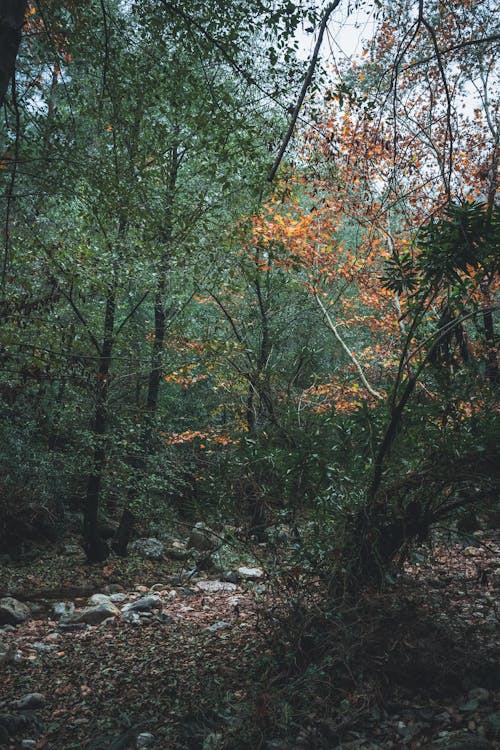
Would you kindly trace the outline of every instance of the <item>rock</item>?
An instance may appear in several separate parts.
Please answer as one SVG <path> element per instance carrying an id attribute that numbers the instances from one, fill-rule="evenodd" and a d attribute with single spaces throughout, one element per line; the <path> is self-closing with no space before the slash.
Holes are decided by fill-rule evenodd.
<path id="1" fill-rule="evenodd" d="M 197 522 L 190 533 L 187 544 L 189 548 L 193 548 L 201 552 L 205 551 L 209 551 L 213 549 L 217 546 L 218 542 L 211 529 L 201 522 Z"/>
<path id="2" fill-rule="evenodd" d="M 45 696 L 43 694 L 34 692 L 36 693 L 29 693 L 25 695 L 20 699 L 12 703 L 13 708 L 21 711 L 28 710 L 34 710 L 42 708 L 45 706 L 46 702 Z"/>
<path id="3" fill-rule="evenodd" d="M 122 607 L 122 613 L 128 611 L 136 611 L 134 612 L 145 611 L 155 609 L 161 609 L 162 605 L 162 601 L 160 596 L 156 595 L 148 595 L 137 600 L 133 602 L 127 604 Z"/>
<path id="4" fill-rule="evenodd" d="M 110 600 L 110 595 L 105 594 L 101 593 L 96 593 L 91 596 L 88 601 L 89 605 L 109 604 Z"/>
<path id="5" fill-rule="evenodd" d="M 9 633 L 16 632 L 16 627 L 12 625 L 8 624 L 7 624 L 0 627 L 0 631 L 4 633 Z"/>
<path id="6" fill-rule="evenodd" d="M 0 642 L 0 667 L 5 664 L 12 663 L 14 660 L 16 649 L 13 643 L 6 643 Z"/>
<path id="7" fill-rule="evenodd" d="M 58 630 L 64 632 L 68 632 L 82 630 L 86 629 L 88 627 L 87 623 L 75 622 L 60 622 L 58 625 Z"/>
<path id="8" fill-rule="evenodd" d="M 251 581 L 255 580 L 259 580 L 264 577 L 264 572 L 262 568 L 256 567 L 246 567 L 242 566 L 237 569 L 237 572 L 242 579 Z"/>
<path id="9" fill-rule="evenodd" d="M 155 740 L 154 735 L 148 732 L 143 732 L 138 734 L 136 740 L 136 748 L 140 749 L 141 748 L 153 747 Z"/>
<path id="10" fill-rule="evenodd" d="M 128 545 L 128 551 L 133 552 L 144 558 L 155 560 L 159 560 L 163 557 L 164 551 L 164 544 L 158 539 L 154 537 L 138 539 Z"/>
<path id="11" fill-rule="evenodd" d="M 483 724 L 485 731 L 486 736 L 492 740 L 496 740 L 500 739 L 500 711 L 495 711 L 497 712 L 492 713 L 485 717 Z"/>
<path id="12" fill-rule="evenodd" d="M 490 695 L 489 691 L 484 688 L 479 687 L 470 690 L 468 694 L 468 699 L 471 701 L 476 701 L 479 703 L 484 703 L 488 702 Z"/>
<path id="13" fill-rule="evenodd" d="M 188 549 L 175 546 L 165 548 L 165 555 L 169 558 L 173 560 L 179 561 L 183 561 L 190 557 L 190 553 Z"/>
<path id="14" fill-rule="evenodd" d="M 195 589 L 196 589 L 205 593 L 232 592 L 236 590 L 237 586 L 234 584 L 226 581 L 208 580 L 203 580 L 205 581 L 200 581 L 195 584 Z"/>
<path id="15" fill-rule="evenodd" d="M 6 597 L 1 599 L 0 600 L 0 625 L 6 624 L 15 625 L 23 622 L 29 618 L 30 614 L 30 610 L 26 605 L 12 597 Z"/>
<path id="16" fill-rule="evenodd" d="M 124 593 L 117 592 L 109 595 L 109 600 L 113 603 L 121 603 L 127 599 L 127 595 Z"/>
<path id="17" fill-rule="evenodd" d="M 152 611 L 154 609 L 162 610 L 162 599 L 157 595 L 149 595 L 127 604 L 122 607 L 121 614 L 121 620 L 130 624 L 137 624 L 141 622 L 150 622 L 153 616 Z"/>
<path id="18" fill-rule="evenodd" d="M 58 602 L 53 605 L 52 610 L 52 614 L 55 619 L 68 618 L 73 614 L 75 610 L 75 606 L 73 602 Z"/>
<path id="19" fill-rule="evenodd" d="M 37 744 L 36 740 L 26 738 L 21 741 L 21 750 L 36 750 L 37 746 Z"/>
<path id="20" fill-rule="evenodd" d="M 216 632 L 220 630 L 230 628 L 231 624 L 225 621 L 217 621 L 217 622 L 209 626 L 204 628 L 204 632 L 212 632 L 210 633 Z"/>
<path id="21" fill-rule="evenodd" d="M 68 624 L 72 625 L 79 624 L 86 624 L 93 625 L 98 624 L 109 618 L 119 615 L 119 610 L 113 603 L 108 601 L 97 605 L 87 607 L 74 613 L 67 619 L 65 619 L 63 624 Z"/>

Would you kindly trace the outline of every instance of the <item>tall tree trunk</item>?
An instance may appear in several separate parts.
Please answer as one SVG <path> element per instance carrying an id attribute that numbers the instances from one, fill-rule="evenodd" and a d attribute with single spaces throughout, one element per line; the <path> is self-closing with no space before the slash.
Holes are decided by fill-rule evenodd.
<path id="1" fill-rule="evenodd" d="M 84 544 L 88 562 L 99 562 L 105 560 L 109 551 L 106 543 L 100 537 L 98 527 L 98 518 L 100 491 L 106 458 L 105 436 L 108 425 L 108 410 L 109 376 L 112 359 L 113 339 L 115 320 L 115 289 L 113 284 L 107 291 L 102 347 L 96 376 L 97 380 L 95 394 L 96 401 L 93 427 L 94 443 L 94 450 L 92 468 L 87 485 L 86 502 L 84 512 Z"/>
<path id="2" fill-rule="evenodd" d="M 151 360 L 146 401 L 146 422 L 142 442 L 145 451 L 149 453 L 152 443 L 152 437 L 158 402 L 163 369 L 163 352 L 165 341 L 166 323 L 167 319 L 166 304 L 167 277 L 171 253 L 173 215 L 172 210 L 180 160 L 178 144 L 174 142 L 171 148 L 169 174 L 166 201 L 165 221 L 161 237 L 162 253 L 159 261 L 158 278 L 154 303 L 154 332 L 151 355 Z"/>
<path id="3" fill-rule="evenodd" d="M 27 0 L 0 0 L 0 106 L 2 105 L 11 79 L 14 73 L 17 54 L 21 39 L 21 31 L 27 9 Z"/>

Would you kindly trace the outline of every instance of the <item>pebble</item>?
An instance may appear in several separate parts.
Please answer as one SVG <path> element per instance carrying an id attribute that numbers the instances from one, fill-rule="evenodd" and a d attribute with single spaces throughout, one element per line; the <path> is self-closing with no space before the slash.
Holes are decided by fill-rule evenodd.
<path id="1" fill-rule="evenodd" d="M 490 695 L 489 691 L 485 688 L 477 687 L 469 691 L 468 696 L 469 700 L 475 700 L 480 703 L 484 703 L 488 702 Z"/>

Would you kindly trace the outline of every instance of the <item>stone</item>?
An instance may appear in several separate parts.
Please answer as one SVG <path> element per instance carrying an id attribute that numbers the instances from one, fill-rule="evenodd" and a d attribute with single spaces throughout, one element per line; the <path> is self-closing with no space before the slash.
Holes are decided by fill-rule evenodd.
<path id="1" fill-rule="evenodd" d="M 96 605 L 87 607 L 74 613 L 67 619 L 65 619 L 63 624 L 68 624 L 72 625 L 79 624 L 85 624 L 94 625 L 102 623 L 105 620 L 120 614 L 119 610 L 113 603 L 108 601 L 107 603 L 103 603 Z"/>
<path id="2" fill-rule="evenodd" d="M 133 611 L 137 612 L 141 611 L 145 611 L 155 609 L 161 609 L 162 605 L 162 601 L 160 596 L 156 595 L 148 595 L 137 600 L 133 602 L 127 604 L 123 606 L 121 612 Z"/>
<path id="3" fill-rule="evenodd" d="M 136 747 L 138 750 L 142 748 L 152 747 L 154 745 L 155 741 L 154 735 L 148 732 L 143 732 L 138 734 L 136 740 Z"/>
<path id="4" fill-rule="evenodd" d="M 500 739 L 500 711 L 496 711 L 486 716 L 483 722 L 484 727 L 486 736 L 492 740 L 496 740 Z"/>
<path id="5" fill-rule="evenodd" d="M 36 693 L 28 693 L 18 700 L 13 702 L 12 706 L 16 709 L 21 711 L 28 710 L 34 710 L 42 708 L 46 705 L 46 701 L 45 696 L 41 693 L 34 692 Z"/>
<path id="6" fill-rule="evenodd" d="M 477 687 L 478 688 L 471 689 L 468 694 L 468 699 L 472 701 L 476 701 L 479 703 L 484 703 L 488 702 L 490 695 L 489 691 L 485 688 Z"/>
<path id="7" fill-rule="evenodd" d="M 233 592 L 237 589 L 237 586 L 231 582 L 214 580 L 204 580 L 196 583 L 194 588 L 205 593 Z"/>
<path id="8" fill-rule="evenodd" d="M 164 552 L 164 544 L 158 539 L 154 537 L 138 539 L 128 545 L 128 552 L 134 552 L 140 556 L 147 559 L 158 560 L 162 559 Z"/>
<path id="9" fill-rule="evenodd" d="M 37 746 L 37 744 L 36 740 L 26 738 L 21 741 L 21 750 L 36 750 Z"/>
<path id="10" fill-rule="evenodd" d="M 264 577 L 264 572 L 262 568 L 256 567 L 248 567 L 242 566 L 237 569 L 237 572 L 242 579 L 250 581 L 259 580 Z"/>
<path id="11" fill-rule="evenodd" d="M 88 601 L 89 605 L 109 604 L 110 600 L 110 595 L 101 593 L 96 593 L 91 596 Z"/>
<path id="12" fill-rule="evenodd" d="M 30 610 L 25 604 L 11 597 L 5 597 L 0 600 L 0 625 L 8 624 L 13 625 L 19 624 L 27 620 L 30 615 Z"/>
<path id="13" fill-rule="evenodd" d="M 117 592 L 109 595 L 109 600 L 113 603 L 121 603 L 127 599 L 127 595 L 124 593 Z"/>
<path id="14" fill-rule="evenodd" d="M 201 552 L 213 550 L 217 546 L 218 542 L 211 529 L 201 522 L 197 522 L 190 533 L 187 544 L 188 548 L 193 548 Z"/>
<path id="15" fill-rule="evenodd" d="M 210 633 L 216 632 L 220 630 L 230 628 L 231 624 L 225 621 L 218 621 L 213 624 L 209 626 L 204 628 L 204 632 L 212 632 Z"/>
<path id="16" fill-rule="evenodd" d="M 7 624 L 0 627 L 0 631 L 4 633 L 9 633 L 16 632 L 16 627 L 12 625 L 8 624 Z"/>
<path id="17" fill-rule="evenodd" d="M 0 642 L 0 668 L 4 664 L 12 663 L 13 662 L 16 649 L 13 643 L 6 643 Z"/>
<path id="18" fill-rule="evenodd" d="M 53 605 L 52 610 L 52 614 L 55 619 L 68 618 L 73 614 L 75 610 L 75 606 L 73 602 L 58 602 Z"/>

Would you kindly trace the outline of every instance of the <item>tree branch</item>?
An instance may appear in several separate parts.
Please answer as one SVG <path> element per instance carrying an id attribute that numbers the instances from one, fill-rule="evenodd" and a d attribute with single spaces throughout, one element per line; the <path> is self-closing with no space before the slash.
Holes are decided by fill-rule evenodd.
<path id="1" fill-rule="evenodd" d="M 271 168 L 268 178 L 269 183 L 273 181 L 287 148 L 296 125 L 297 121 L 305 96 L 310 85 L 316 68 L 318 57 L 324 34 L 329 18 L 340 2 L 340 0 L 335 0 L 326 7 L 320 25 L 318 36 L 310 63 L 296 104 L 294 108 L 289 126 L 282 143 L 277 156 Z"/>

